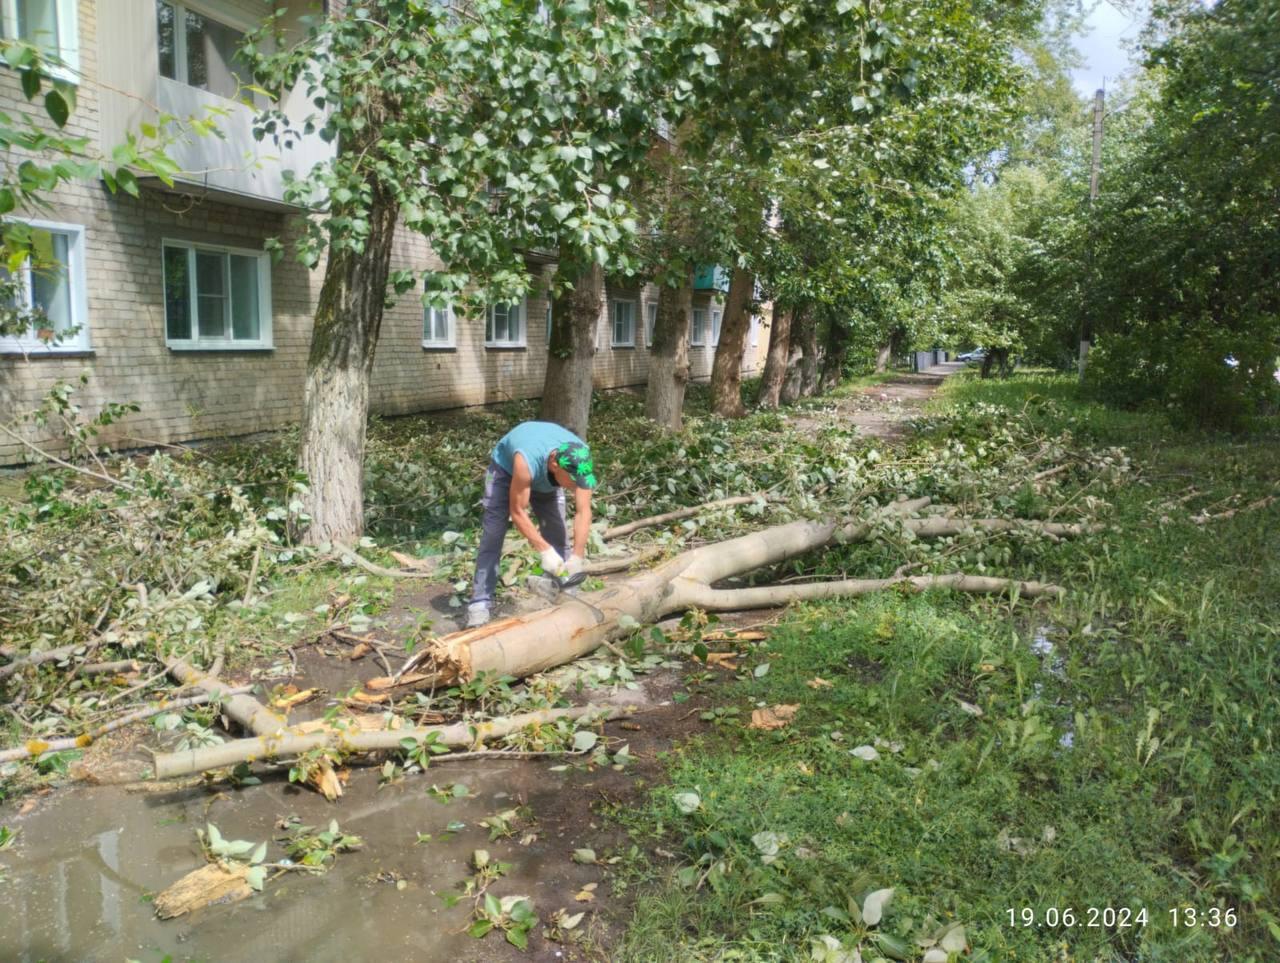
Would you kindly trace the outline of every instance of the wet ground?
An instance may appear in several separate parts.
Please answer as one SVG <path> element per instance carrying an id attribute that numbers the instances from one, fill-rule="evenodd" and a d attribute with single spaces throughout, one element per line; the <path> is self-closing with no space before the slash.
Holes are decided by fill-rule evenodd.
<path id="1" fill-rule="evenodd" d="M 608 959 L 609 927 L 620 920 L 607 866 L 574 863 L 573 850 L 590 847 L 604 861 L 631 845 L 607 819 L 610 808 L 635 803 L 658 773 L 657 753 L 698 728 L 697 702 L 673 703 L 680 673 L 663 669 L 641 680 L 638 688 L 591 692 L 592 700 L 636 705 L 636 715 L 606 728 L 618 745 L 627 741 L 634 761 L 625 771 L 581 763 L 556 772 L 557 760 L 447 763 L 380 788 L 376 768 L 352 769 L 344 796 L 335 804 L 289 783 L 282 769 L 266 775 L 262 785 L 237 789 L 201 785 L 154 793 L 111 785 L 62 791 L 35 800 L 27 813 L 0 812 L 0 821 L 21 833 L 0 864 L 0 903 L 5 909 L 0 935 L 0 959 L 7 961 L 233 961 L 347 961 L 373 959 L 426 961 Z M 262 841 L 281 835 L 276 824 L 291 815 L 319 828 L 336 818 L 343 832 L 363 837 L 363 849 L 338 856 L 329 873 L 315 877 L 292 872 L 267 883 L 264 892 L 236 905 L 214 906 L 166 923 L 154 918 L 151 896 L 204 863 L 195 830 L 213 822 L 225 838 Z M 496 896 L 527 895 L 544 924 L 558 910 L 586 913 L 572 942 L 552 943 L 535 927 L 527 954 L 514 950 L 496 932 L 479 941 L 464 932 L 472 919 L 469 901 L 448 908 L 439 893 L 459 890 L 472 872 L 470 862 L 476 848 L 513 867 L 489 889 Z M 481 819 L 523 805 L 529 815 L 512 837 L 491 841 Z M 465 785 L 466 797 L 440 801 L 430 789 Z M 283 847 L 273 840 L 267 861 L 283 859 Z M 654 852 L 639 852 L 637 859 L 662 861 Z M 589 901 L 577 899 L 594 882 Z"/>

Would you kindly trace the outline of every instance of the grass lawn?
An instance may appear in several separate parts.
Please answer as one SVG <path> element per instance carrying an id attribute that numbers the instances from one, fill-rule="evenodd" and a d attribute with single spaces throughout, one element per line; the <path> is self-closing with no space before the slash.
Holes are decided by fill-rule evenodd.
<path id="1" fill-rule="evenodd" d="M 755 659 L 769 669 L 715 689 L 721 724 L 669 755 L 670 784 L 654 791 L 647 809 L 621 814 L 644 850 L 674 853 L 631 868 L 641 895 L 617 960 L 852 960 L 862 958 L 1033 960 L 1264 960 L 1280 958 L 1277 886 L 1280 703 L 1276 698 L 1280 584 L 1280 503 L 1245 509 L 1279 490 L 1280 450 L 1276 435 L 1238 438 L 1174 432 L 1158 414 L 1117 413 L 1083 402 L 1069 378 L 1030 373 L 999 384 L 956 378 L 936 404 L 943 410 L 984 402 L 1028 414 L 1049 433 L 1066 430 L 1092 445 L 1126 445 L 1137 479 L 1107 492 L 1106 531 L 1004 561 L 1066 587 L 1063 601 L 1037 606 L 946 594 L 888 595 L 793 608 Z M 773 732 L 746 730 L 740 721 L 756 705 L 799 704 L 791 725 Z M 875 926 L 867 894 L 891 888 L 894 892 Z M 976 409 L 969 444 L 979 444 L 988 409 Z M 1055 492 L 1059 498 L 1094 498 L 1087 484 Z M 881 548 L 848 558 L 870 564 Z M 1036 502 L 1036 492 L 1016 492 L 1015 500 Z"/>

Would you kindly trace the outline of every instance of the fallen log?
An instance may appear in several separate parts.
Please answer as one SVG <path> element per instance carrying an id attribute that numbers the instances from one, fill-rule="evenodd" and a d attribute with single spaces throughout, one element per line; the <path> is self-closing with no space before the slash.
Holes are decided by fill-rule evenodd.
<path id="1" fill-rule="evenodd" d="M 216 861 L 208 864 L 184 876 L 156 896 L 153 903 L 156 916 L 163 920 L 171 919 L 211 905 L 223 905 L 238 902 L 252 895 L 253 890 L 248 880 L 250 868 L 247 864 Z"/>
<path id="2" fill-rule="evenodd" d="M 552 723 L 558 720 L 590 717 L 606 720 L 622 715 L 622 709 L 589 705 L 572 708 L 544 710 L 481 722 L 373 731 L 361 729 L 349 730 L 333 728 L 309 732 L 280 731 L 276 734 L 232 741 L 218 745 L 155 755 L 155 779 L 166 779 L 258 760 L 297 756 L 315 749 L 331 748 L 345 754 L 393 750 L 399 750 L 404 739 L 421 741 L 435 737 L 437 745 L 474 747 L 519 731 L 530 725 Z"/>
<path id="3" fill-rule="evenodd" d="M 29 740 L 24 746 L 0 751 L 0 763 L 32 758 L 39 758 L 51 753 L 84 748 L 106 735 L 132 723 L 145 720 L 160 713 L 174 711 L 211 701 L 214 697 L 207 693 L 160 703 L 127 714 L 79 735 L 48 740 Z M 249 692 L 251 687 L 229 690 L 230 693 Z"/>
<path id="4" fill-rule="evenodd" d="M 1043 583 L 975 576 L 962 573 L 731 589 L 717 588 L 716 584 L 836 543 L 864 541 L 875 536 L 887 521 L 922 538 L 948 537 L 972 532 L 1019 533 L 1055 538 L 1073 537 L 1095 530 L 1095 526 L 1013 519 L 969 519 L 938 515 L 919 518 L 907 517 L 930 505 L 927 498 L 895 502 L 870 519 L 853 521 L 831 519 L 792 522 L 685 552 L 652 569 L 613 584 L 601 591 L 567 598 L 550 608 L 448 635 L 432 641 L 409 661 L 398 678 L 374 679 L 367 684 L 372 691 L 468 682 L 484 671 L 521 678 L 571 661 L 634 630 L 635 625 L 654 623 L 671 614 L 697 608 L 725 611 L 777 606 L 793 600 L 860 594 L 894 588 L 921 591 L 933 588 L 999 594 L 1012 592 L 1027 598 L 1061 595 L 1061 588 Z"/>

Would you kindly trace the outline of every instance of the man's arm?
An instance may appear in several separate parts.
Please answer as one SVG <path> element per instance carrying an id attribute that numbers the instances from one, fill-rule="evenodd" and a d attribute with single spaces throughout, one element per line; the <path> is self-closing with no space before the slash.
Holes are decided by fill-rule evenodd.
<path id="1" fill-rule="evenodd" d="M 513 458 L 513 467 L 509 498 L 509 509 L 511 520 L 521 535 L 525 537 L 536 551 L 542 552 L 552 547 L 542 536 L 530 518 L 528 512 L 531 499 L 532 477 L 529 467 L 523 455 L 517 451 Z"/>
<path id="2" fill-rule="evenodd" d="M 574 548 L 573 553 L 580 559 L 585 559 L 586 555 L 592 517 L 592 490 L 583 488 L 575 488 Z"/>

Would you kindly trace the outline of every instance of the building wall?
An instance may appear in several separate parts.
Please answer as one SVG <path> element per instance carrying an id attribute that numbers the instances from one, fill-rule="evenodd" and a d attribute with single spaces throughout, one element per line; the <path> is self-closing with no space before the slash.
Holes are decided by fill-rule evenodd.
<path id="1" fill-rule="evenodd" d="M 322 277 L 286 257 L 271 267 L 273 346 L 270 350 L 178 351 L 166 347 L 161 249 L 164 238 L 260 250 L 268 238 L 280 237 L 288 249 L 293 223 L 288 215 L 208 197 L 194 198 L 144 189 L 141 198 L 110 194 L 102 183 L 92 182 L 60 187 L 41 219 L 84 225 L 89 350 L 75 353 L 0 353 L 0 418 L 32 409 L 56 382 L 89 378 L 75 398 L 88 414 L 109 402 L 135 402 L 141 408 L 104 433 L 103 440 L 119 448 L 240 435 L 286 427 L 299 418 L 312 316 Z M 457 319 L 453 350 L 423 349 L 423 309 L 418 297 L 408 293 L 386 312 L 371 385 L 371 408 L 378 413 L 399 414 L 536 397 L 542 393 L 546 362 L 545 297 L 529 298 L 524 349 L 485 348 L 483 319 Z M 645 383 L 649 351 L 644 339 L 646 305 L 658 296 L 654 286 L 610 287 L 600 316 L 594 379 L 597 390 Z M 98 60 L 107 47 L 100 48 L 96 18 L 104 0 L 80 0 L 79 34 L 82 83 L 70 131 L 96 142 L 99 136 Z M 618 295 L 636 300 L 636 347 L 613 347 L 609 299 Z M 420 269 L 440 266 L 424 239 L 404 232 L 396 240 L 392 266 Z M 25 102 L 15 72 L 0 67 L 0 109 L 43 119 L 41 106 Z M 709 378 L 714 348 L 690 347 L 693 378 Z M 761 331 L 758 346 L 747 348 L 744 371 L 751 373 L 763 366 L 768 331 Z M 0 465 L 28 461 L 22 445 L 0 440 Z M 28 425 L 29 440 L 47 442 L 45 432 Z M 705 306 L 710 296 L 699 292 L 694 305 Z"/>

